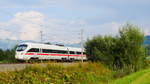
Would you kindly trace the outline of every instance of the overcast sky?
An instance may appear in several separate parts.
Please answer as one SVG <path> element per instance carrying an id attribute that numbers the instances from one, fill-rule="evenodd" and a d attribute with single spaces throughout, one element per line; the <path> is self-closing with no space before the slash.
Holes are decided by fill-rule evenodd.
<path id="1" fill-rule="evenodd" d="M 0 39 L 24 40 L 29 40 L 40 41 L 40 31 L 43 31 L 43 37 L 44 41 L 57 42 L 74 43 L 76 43 L 80 42 L 80 30 L 84 28 L 84 39 L 86 39 L 96 35 L 116 35 L 120 26 L 128 22 L 139 26 L 144 33 L 145 31 L 145 35 L 150 35 L 150 0 L 0 0 Z"/>

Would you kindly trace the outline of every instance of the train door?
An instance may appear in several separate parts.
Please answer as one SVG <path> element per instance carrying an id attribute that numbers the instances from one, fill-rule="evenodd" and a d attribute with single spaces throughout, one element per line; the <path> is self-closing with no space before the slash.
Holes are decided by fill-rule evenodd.
<path id="1" fill-rule="evenodd" d="M 37 52 L 37 56 L 35 57 L 38 57 L 40 59 L 44 59 L 44 56 L 41 48 L 39 48 L 39 52 Z"/>
<path id="2" fill-rule="evenodd" d="M 75 51 L 69 51 L 69 60 L 73 61 L 77 59 L 75 53 Z"/>
<path id="3" fill-rule="evenodd" d="M 68 47 L 67 50 L 67 56 L 68 54 L 67 58 L 69 61 L 70 58 L 69 57 L 70 53 Z"/>

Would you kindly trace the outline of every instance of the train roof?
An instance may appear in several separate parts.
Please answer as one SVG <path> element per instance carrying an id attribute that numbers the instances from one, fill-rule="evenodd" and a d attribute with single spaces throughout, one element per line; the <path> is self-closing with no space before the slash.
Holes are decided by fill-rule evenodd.
<path id="1" fill-rule="evenodd" d="M 81 48 L 73 47 L 69 47 L 56 45 L 46 44 L 39 43 L 35 43 L 25 42 L 26 43 L 21 43 L 18 45 L 23 45 L 24 44 L 37 48 L 48 48 L 49 50 L 50 47 L 56 49 L 66 50 L 69 49 L 71 51 L 81 51 Z"/>

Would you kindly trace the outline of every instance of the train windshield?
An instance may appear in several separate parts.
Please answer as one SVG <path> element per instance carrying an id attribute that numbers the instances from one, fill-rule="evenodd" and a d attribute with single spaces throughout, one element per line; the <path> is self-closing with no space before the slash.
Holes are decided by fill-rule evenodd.
<path id="1" fill-rule="evenodd" d="M 20 45 L 17 47 L 17 51 L 24 51 L 27 47 L 27 45 L 23 44 L 24 45 Z"/>

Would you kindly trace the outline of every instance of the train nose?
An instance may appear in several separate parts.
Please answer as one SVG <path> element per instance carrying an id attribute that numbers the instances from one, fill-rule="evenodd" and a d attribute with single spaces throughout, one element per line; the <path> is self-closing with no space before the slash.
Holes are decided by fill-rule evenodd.
<path id="1" fill-rule="evenodd" d="M 16 52 L 15 57 L 17 60 L 19 57 L 19 53 Z"/>
<path id="2" fill-rule="evenodd" d="M 16 52 L 15 58 L 18 59 L 22 59 L 22 53 L 20 52 Z"/>

